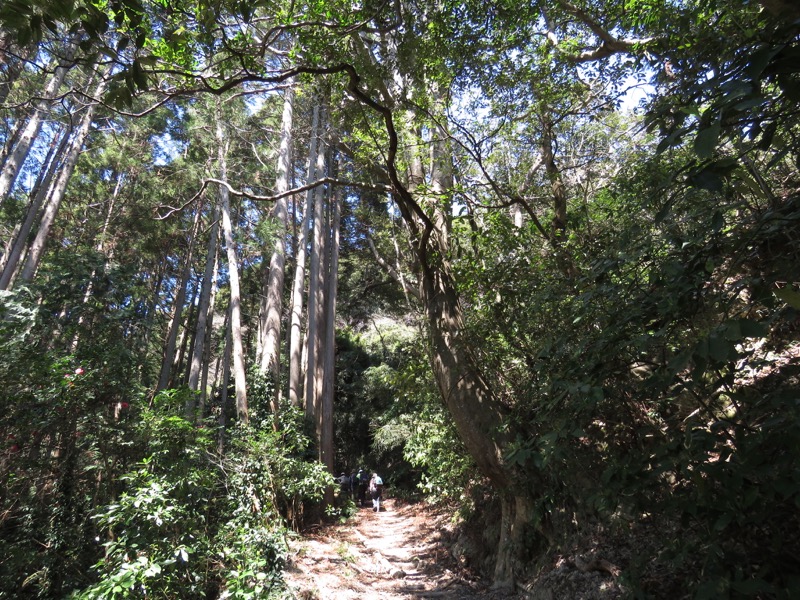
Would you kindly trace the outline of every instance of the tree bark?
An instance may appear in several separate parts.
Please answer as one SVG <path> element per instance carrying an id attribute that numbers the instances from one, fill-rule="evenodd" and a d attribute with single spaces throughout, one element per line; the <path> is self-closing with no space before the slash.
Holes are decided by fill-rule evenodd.
<path id="1" fill-rule="evenodd" d="M 266 319 L 260 367 L 263 374 L 271 373 L 275 389 L 275 394 L 272 400 L 273 413 L 277 416 L 279 409 L 278 403 L 280 388 L 280 350 L 282 305 L 286 249 L 286 238 L 288 226 L 287 198 L 280 198 L 275 204 L 273 213 L 277 226 L 275 243 L 270 261 L 267 285 Z M 288 190 L 290 177 L 293 107 L 293 94 L 291 86 L 285 93 L 281 127 L 281 132 L 275 193 L 280 194 Z"/>
<path id="2" fill-rule="evenodd" d="M 331 222 L 331 235 L 328 267 L 325 274 L 327 278 L 326 286 L 327 290 L 325 310 L 325 335 L 323 356 L 324 360 L 322 398 L 320 446 L 321 461 L 328 469 L 329 473 L 334 474 L 334 432 L 333 423 L 335 388 L 335 339 L 337 282 L 338 274 L 338 261 L 340 237 L 340 221 L 342 188 L 337 188 L 334 194 L 333 211 Z M 333 502 L 332 495 L 327 501 Z"/>
<path id="3" fill-rule="evenodd" d="M 530 476 L 522 477 L 504 458 L 504 453 L 511 445 L 515 437 L 507 412 L 491 391 L 481 372 L 477 358 L 471 353 L 462 335 L 464 328 L 462 311 L 457 291 L 445 260 L 440 266 L 426 265 L 421 280 L 421 299 L 426 311 L 432 349 L 432 367 L 439 391 L 452 417 L 459 435 L 481 472 L 488 477 L 499 494 L 501 503 L 501 532 L 498 544 L 494 575 L 495 586 L 504 589 L 513 587 L 515 566 L 524 556 L 531 502 L 525 487 L 531 485 Z"/>
<path id="4" fill-rule="evenodd" d="M 203 418 L 205 406 L 208 398 L 208 382 L 209 372 L 213 355 L 213 350 L 212 346 L 213 338 L 213 330 L 209 335 L 205 335 L 201 375 L 201 383 L 199 400 L 199 406 L 197 412 L 197 420 L 199 421 Z M 212 326 L 218 288 L 214 285 L 211 289 L 211 294 L 208 312 L 212 317 Z M 215 258 L 212 281 L 216 281 L 218 273 L 218 262 Z"/>
<path id="5" fill-rule="evenodd" d="M 229 325 L 231 310 L 230 305 L 226 315 L 224 326 L 225 336 L 225 342 L 223 354 L 223 364 L 219 387 L 220 403 L 218 451 L 221 455 L 224 449 L 225 431 L 227 425 L 227 415 L 228 391 L 231 367 L 232 339 L 231 329 Z"/>
<path id="6" fill-rule="evenodd" d="M 321 337 L 324 333 L 323 317 L 324 313 L 324 283 L 322 279 L 322 263 L 324 258 L 326 234 L 324 188 L 317 187 L 314 194 L 313 222 L 310 263 L 309 270 L 307 365 L 305 391 L 306 414 L 312 417 L 312 421 L 316 424 L 317 433 L 319 437 L 320 427 L 322 385 L 321 356 Z M 325 171 L 325 153 L 323 147 L 322 136 L 318 135 L 317 161 L 316 168 L 317 176 Z M 319 122 L 324 122 L 325 109 L 321 108 L 322 117 Z"/>
<path id="7" fill-rule="evenodd" d="M 25 282 L 30 282 L 33 278 L 43 254 L 46 242 L 57 213 L 66 192 L 67 185 L 77 163 L 84 141 L 88 135 L 97 104 L 91 104 L 86 107 L 79 126 L 73 135 L 65 160 L 52 187 L 52 192 L 45 207 L 36 235 L 31 245 L 23 268 L 20 275 L 20 279 Z M 102 96 L 106 86 L 106 81 L 102 79 L 93 92 L 95 98 Z"/>
<path id="8" fill-rule="evenodd" d="M 41 188 L 45 183 L 49 186 L 53 179 L 54 165 L 60 160 L 67 145 L 69 134 L 64 134 L 64 128 L 57 126 L 50 139 L 50 144 L 41 167 L 36 175 L 36 182 L 30 190 L 28 206 L 22 223 L 17 223 L 4 246 L 3 254 L 0 258 L 0 275 L 11 261 L 14 265 L 13 269 L 17 268 L 21 251 L 29 234 L 36 216 L 38 215 L 44 200 L 44 193 Z M 13 260 L 11 255 L 15 253 L 15 246 L 17 246 L 16 256 Z M 20 231 L 25 231 L 25 235 L 21 236 Z"/>
<path id="9" fill-rule="evenodd" d="M 232 338 L 233 368 L 235 387 L 237 415 L 240 421 L 246 424 L 249 420 L 246 384 L 246 370 L 242 337 L 241 316 L 241 297 L 238 268 L 238 260 L 233 232 L 229 194 L 227 186 L 220 186 L 219 190 L 223 232 L 227 255 L 231 310 L 230 326 Z M 217 98 L 217 106 L 216 141 L 218 145 L 218 160 L 219 178 L 223 181 L 227 181 L 227 156 L 228 142 L 222 119 L 220 100 Z"/>
<path id="10" fill-rule="evenodd" d="M 555 156 L 553 122 L 543 113 L 539 116 L 542 127 L 542 159 L 548 179 L 550 183 L 553 202 L 554 215 L 552 221 L 552 241 L 557 241 L 567 229 L 567 192 L 560 170 L 555 160 Z"/>
<path id="11" fill-rule="evenodd" d="M 70 40 L 67 45 L 65 56 L 59 62 L 53 75 L 49 80 L 42 94 L 43 99 L 37 102 L 31 114 L 16 137 L 16 142 L 8 154 L 0 172 L 0 207 L 10 193 L 22 166 L 29 153 L 31 148 L 41 129 L 43 120 L 51 101 L 57 94 L 71 65 L 77 46 L 75 40 Z"/>
<path id="12" fill-rule="evenodd" d="M 193 255 L 196 238 L 200 220 L 201 211 L 197 207 L 189 240 L 189 246 L 176 296 L 174 300 L 174 306 L 162 360 L 162 364 L 158 382 L 156 392 L 166 389 L 169 384 L 171 373 L 171 368 L 174 362 L 177 339 L 181 324 L 185 322 L 181 318 L 184 310 L 188 285 L 191 278 Z"/>
<path id="13" fill-rule="evenodd" d="M 195 301 L 199 293 L 197 285 L 192 291 L 192 297 L 189 302 L 189 310 L 185 320 L 187 327 L 180 330 L 178 343 L 179 349 L 174 363 L 170 380 L 169 387 L 175 387 L 179 385 L 188 385 L 191 372 L 191 360 L 186 360 L 187 353 L 191 356 L 193 352 L 196 336 L 189 331 L 195 332 L 193 324 L 196 324 L 197 314 L 196 305 Z"/>
<path id="14" fill-rule="evenodd" d="M 193 349 L 189 371 L 188 386 L 190 390 L 197 391 L 200 377 L 203 355 L 203 350 L 208 330 L 209 311 L 213 290 L 216 284 L 216 276 L 215 278 L 219 232 L 219 225 L 218 210 L 215 206 L 211 213 L 211 225 L 206 250 L 205 266 L 198 305 L 194 336 L 196 341 Z M 194 402 L 192 406 L 187 406 L 187 413 L 191 414 L 194 409 Z"/>
<path id="15" fill-rule="evenodd" d="M 0 290 L 10 289 L 18 270 L 31 231 L 38 217 L 45 200 L 49 194 L 53 178 L 57 174 L 67 148 L 70 137 L 70 131 L 64 131 L 56 151 L 49 154 L 43 165 L 38 182 L 33 191 L 33 198 L 26 213 L 26 217 L 16 233 L 7 253 L 4 257 L 2 275 L 0 275 Z M 55 147 L 58 138 L 54 138 L 53 143 Z"/>
<path id="16" fill-rule="evenodd" d="M 301 364 L 302 360 L 303 338 L 302 322 L 305 275 L 306 249 L 308 241 L 308 233 L 313 202 L 314 189 L 309 189 L 306 193 L 306 200 L 300 232 L 295 255 L 295 271 L 292 290 L 289 352 L 290 356 L 289 365 L 289 398 L 292 406 L 299 407 L 303 396 L 302 375 Z M 319 115 L 319 107 L 315 104 L 313 111 L 307 173 L 307 181 L 313 181 L 316 177 L 316 166 L 318 161 Z"/>

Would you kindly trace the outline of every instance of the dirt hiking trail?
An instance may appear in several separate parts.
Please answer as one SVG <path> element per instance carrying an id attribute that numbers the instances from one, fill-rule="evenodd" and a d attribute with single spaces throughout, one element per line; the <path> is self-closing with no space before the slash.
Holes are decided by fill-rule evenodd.
<path id="1" fill-rule="evenodd" d="M 488 582 L 482 581 L 460 566 L 448 552 L 441 539 L 441 532 L 449 526 L 448 514 L 434 510 L 423 504 L 406 504 L 388 498 L 378 514 L 370 508 L 361 508 L 355 516 L 343 524 L 326 525 L 291 542 L 289 561 L 284 575 L 292 597 L 303 600 L 430 599 L 474 599 L 491 600 L 513 598 L 517 596 L 490 590 Z"/>

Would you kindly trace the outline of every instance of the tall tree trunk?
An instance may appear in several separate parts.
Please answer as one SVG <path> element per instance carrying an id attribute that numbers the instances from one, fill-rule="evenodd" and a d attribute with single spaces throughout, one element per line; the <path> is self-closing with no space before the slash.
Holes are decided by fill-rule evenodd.
<path id="1" fill-rule="evenodd" d="M 455 285 L 445 265 L 439 267 L 426 269 L 421 281 L 421 298 L 426 310 L 432 346 L 432 367 L 439 391 L 452 417 L 460 437 L 482 473 L 488 477 L 500 494 L 501 506 L 501 532 L 494 575 L 495 586 L 502 588 L 513 586 L 515 568 L 529 531 L 527 527 L 531 504 L 525 485 L 518 484 L 523 480 L 504 459 L 504 453 L 515 439 L 503 405 L 493 395 L 478 366 L 479 362 L 472 354 L 459 334 L 464 330 L 463 315 Z"/>
<path id="2" fill-rule="evenodd" d="M 516 433 L 503 404 L 494 395 L 482 374 L 478 358 L 473 355 L 463 335 L 465 328 L 460 298 L 450 267 L 449 227 L 451 215 L 452 161 L 446 141 L 446 131 L 439 131 L 439 140 L 432 144 L 431 198 L 426 198 L 424 187 L 425 175 L 416 156 L 411 156 L 409 182 L 406 187 L 400 180 L 394 161 L 399 146 L 392 112 L 373 103 L 371 107 L 381 112 L 387 125 L 390 144 L 387 160 L 388 175 L 395 189 L 394 197 L 412 236 L 415 256 L 419 269 L 419 298 L 425 310 L 430 339 L 432 368 L 437 385 L 460 437 L 481 472 L 490 479 L 501 499 L 501 528 L 494 574 L 495 587 L 513 589 L 515 567 L 525 556 L 533 504 L 527 486 L 535 481 L 535 474 L 519 472 L 518 468 L 505 462 L 504 453 L 516 439 Z M 423 209 L 425 204 L 434 211 L 431 219 Z"/>
<path id="3" fill-rule="evenodd" d="M 282 198 L 276 201 L 273 214 L 277 225 L 275 243 L 270 262 L 267 287 L 266 319 L 260 368 L 263 373 L 271 372 L 275 388 L 275 394 L 273 398 L 273 412 L 277 416 L 279 408 L 278 404 L 280 387 L 280 333 L 286 249 L 286 238 L 288 226 L 287 198 Z M 293 114 L 293 94 L 291 86 L 285 93 L 281 129 L 281 133 L 275 193 L 280 194 L 289 189 L 291 162 L 292 122 Z"/>
<path id="4" fill-rule="evenodd" d="M 21 123 L 17 123 L 17 125 L 8 135 L 4 141 L 2 149 L 0 149 L 0 174 L 5 168 L 5 166 L 10 155 L 15 146 L 17 141 L 22 134 L 25 127 Z"/>
<path id="5" fill-rule="evenodd" d="M 244 424 L 249 422 L 246 385 L 246 376 L 241 321 L 241 298 L 238 267 L 238 260 L 233 232 L 229 194 L 228 187 L 220 186 L 219 191 L 223 232 L 227 254 L 228 270 L 230 292 L 231 314 L 230 324 L 232 337 L 233 369 L 236 398 L 237 416 Z M 218 158 L 219 178 L 223 181 L 227 181 L 227 156 L 228 142 L 226 133 L 223 127 L 220 100 L 217 98 L 217 106 L 216 141 L 218 145 Z"/>
<path id="6" fill-rule="evenodd" d="M 2 274 L 0 278 L 0 290 L 5 290 L 10 288 L 18 271 L 30 233 L 38 217 L 45 200 L 49 195 L 53 179 L 58 172 L 70 139 L 70 131 L 63 131 L 57 150 L 51 153 L 49 152 L 41 170 L 39 179 L 32 192 L 33 198 L 26 212 L 26 217 L 16 233 L 7 255 L 4 258 Z M 53 143 L 59 141 L 54 136 Z"/>
<path id="7" fill-rule="evenodd" d="M 200 394 L 199 400 L 198 419 L 204 414 L 203 412 L 208 396 L 208 381 L 210 366 L 213 354 L 213 326 L 210 334 L 205 335 Z M 211 295 L 209 303 L 208 314 L 212 316 L 212 326 L 218 288 L 215 284 L 211 289 Z M 212 280 L 216 282 L 218 274 L 219 261 L 215 259 Z"/>
<path id="8" fill-rule="evenodd" d="M 494 575 L 495 586 L 499 588 L 513 588 L 515 567 L 525 556 L 524 549 L 529 546 L 529 523 L 532 503 L 524 481 L 532 481 L 535 477 L 529 473 L 523 474 L 504 460 L 504 453 L 517 438 L 504 406 L 493 394 L 481 371 L 479 359 L 473 354 L 462 334 L 465 328 L 460 298 L 449 264 L 450 251 L 448 230 L 450 222 L 452 195 L 452 158 L 448 144 L 435 140 L 431 147 L 431 190 L 435 195 L 429 205 L 436 206 L 430 223 L 421 225 L 415 216 L 414 199 L 406 189 L 398 195 L 404 217 L 411 228 L 417 232 L 428 229 L 415 245 L 420 268 L 419 297 L 425 309 L 432 348 L 432 368 L 437 385 L 461 439 L 482 473 L 489 478 L 501 497 L 501 529 Z M 418 196 L 425 192 L 420 188 Z"/>
<path id="9" fill-rule="evenodd" d="M 334 473 L 334 435 L 333 421 L 335 386 L 335 323 L 339 248 L 340 236 L 340 217 L 342 188 L 337 188 L 334 195 L 333 212 L 331 223 L 331 236 L 328 255 L 328 264 L 325 274 L 327 278 L 326 284 L 327 288 L 325 310 L 325 337 L 323 351 L 324 363 L 321 420 L 321 433 L 320 437 L 321 461 L 328 469 L 330 473 Z M 334 500 L 331 496 L 329 503 Z"/>
<path id="10" fill-rule="evenodd" d="M 291 227 L 291 232 L 288 233 L 287 243 L 289 244 L 289 251 L 292 258 L 286 268 L 295 274 L 297 255 L 298 225 L 297 221 L 298 215 L 298 195 L 291 196 L 291 209 L 289 220 Z M 293 292 L 294 274 L 290 278 L 291 286 L 288 290 L 287 325 L 283 331 L 283 347 L 284 355 L 282 359 L 284 365 L 290 365 L 291 359 L 291 335 L 292 331 L 291 322 L 293 307 L 292 296 Z M 290 183 L 291 187 L 295 187 L 295 179 L 293 176 Z M 291 382 L 287 382 L 289 387 L 291 387 Z"/>
<path id="11" fill-rule="evenodd" d="M 324 290 L 322 276 L 326 233 L 324 188 L 320 186 L 315 191 L 311 251 L 309 271 L 307 364 L 305 391 L 306 414 L 311 415 L 319 436 L 320 408 L 322 390 L 321 367 L 317 364 L 321 359 L 321 337 L 324 333 L 323 324 L 324 298 Z M 318 176 L 325 172 L 325 153 L 321 134 L 318 139 L 316 172 Z M 325 122 L 325 110 L 322 106 L 320 110 L 322 115 L 319 123 Z"/>
<path id="12" fill-rule="evenodd" d="M 176 344 L 179 348 L 173 364 L 172 371 L 168 387 L 176 387 L 184 384 L 188 386 L 191 373 L 191 360 L 186 359 L 187 355 L 192 356 L 194 346 L 195 334 L 195 326 L 197 319 L 197 310 L 196 301 L 200 291 L 198 285 L 195 285 L 192 290 L 192 296 L 188 304 L 189 310 L 185 318 L 186 327 L 180 329 L 179 338 Z"/>
<path id="13" fill-rule="evenodd" d="M 42 98 L 35 106 L 30 116 L 24 124 L 20 126 L 20 131 L 16 138 L 16 142 L 8 154 L 0 172 L 0 207 L 10 193 L 22 166 L 29 153 L 31 148 L 41 129 L 42 123 L 51 101 L 57 94 L 71 65 L 77 45 L 74 38 L 68 42 L 64 58 L 60 59 L 54 73 L 43 90 Z"/>
<path id="14" fill-rule="evenodd" d="M 540 117 L 542 128 L 542 161 L 551 186 L 554 214 L 552 221 L 552 231 L 553 241 L 558 240 L 567 228 L 567 196 L 566 187 L 555 159 L 554 135 L 553 124 L 545 110 Z"/>
<path id="15" fill-rule="evenodd" d="M 231 312 L 231 307 L 229 306 L 222 329 L 225 333 L 225 341 L 223 353 L 223 363 L 219 387 L 220 405 L 219 426 L 218 451 L 221 455 L 224 449 L 225 431 L 227 424 L 227 415 L 228 391 L 231 367 L 232 339 L 231 329 L 229 325 Z"/>
<path id="16" fill-rule="evenodd" d="M 37 269 L 43 253 L 47 239 L 59 208 L 65 194 L 68 182 L 73 172 L 85 140 L 88 135 L 97 104 L 91 104 L 86 107 L 80 123 L 72 138 L 65 161 L 53 185 L 51 194 L 46 205 L 37 233 L 31 245 L 23 268 L 20 275 L 21 280 L 25 282 L 31 282 Z M 106 87 L 106 81 L 102 79 L 93 92 L 94 97 L 101 97 Z"/>
<path id="17" fill-rule="evenodd" d="M 201 372 L 203 356 L 203 349 L 209 329 L 208 325 L 209 321 L 212 295 L 216 280 L 215 274 L 216 268 L 219 233 L 219 225 L 218 210 L 215 206 L 211 213 L 211 225 L 206 250 L 205 268 L 198 303 L 194 335 L 195 341 L 190 363 L 188 382 L 189 390 L 197 391 Z M 191 414 L 194 410 L 194 398 L 192 397 L 191 404 L 187 406 L 187 414 Z"/>
<path id="18" fill-rule="evenodd" d="M 303 309 L 303 292 L 305 281 L 305 273 L 306 251 L 311 214 L 313 207 L 314 189 L 309 189 L 306 194 L 306 199 L 301 228 L 295 254 L 295 271 L 292 290 L 290 332 L 290 349 L 289 397 L 292 405 L 296 407 L 300 407 L 303 390 L 302 383 L 302 364 L 303 342 L 302 317 Z M 307 181 L 313 181 L 316 177 L 316 165 L 320 161 L 318 149 L 322 146 L 319 142 L 319 107 L 315 104 L 313 111 L 307 173 Z M 310 414 L 307 409 L 306 415 Z"/>
<path id="19" fill-rule="evenodd" d="M 435 207 L 433 211 L 433 220 L 437 229 L 439 246 L 450 249 L 450 238 L 452 226 L 452 199 L 453 177 L 453 162 L 449 139 L 449 132 L 444 124 L 438 124 L 431 145 L 431 190 Z"/>
<path id="20" fill-rule="evenodd" d="M 181 318 L 186 302 L 186 294 L 192 271 L 193 253 L 200 220 L 201 210 L 197 206 L 190 235 L 189 246 L 178 287 L 178 291 L 175 298 L 171 321 L 163 354 L 161 369 L 156 389 L 156 393 L 168 387 L 171 375 L 171 368 L 174 362 L 176 347 L 180 326 L 184 322 Z"/>

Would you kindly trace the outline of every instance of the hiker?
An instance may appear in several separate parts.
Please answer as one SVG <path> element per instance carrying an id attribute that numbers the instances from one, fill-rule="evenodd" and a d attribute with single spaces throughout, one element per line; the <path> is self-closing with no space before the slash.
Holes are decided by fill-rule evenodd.
<path id="1" fill-rule="evenodd" d="M 380 503 L 382 495 L 383 482 L 381 477 L 377 473 L 373 472 L 369 484 L 369 489 L 372 500 L 374 512 L 380 512 Z"/>
<path id="2" fill-rule="evenodd" d="M 340 476 L 336 480 L 340 487 L 340 497 L 343 498 L 350 495 L 350 478 L 343 471 Z"/>
<path id="3" fill-rule="evenodd" d="M 352 502 L 357 503 L 358 477 L 357 473 L 354 469 L 349 476 L 349 497 L 354 501 Z"/>
<path id="4" fill-rule="evenodd" d="M 366 506 L 366 496 L 368 485 L 368 477 L 367 472 L 363 469 L 359 469 L 357 476 L 357 482 L 358 502 L 361 507 Z"/>

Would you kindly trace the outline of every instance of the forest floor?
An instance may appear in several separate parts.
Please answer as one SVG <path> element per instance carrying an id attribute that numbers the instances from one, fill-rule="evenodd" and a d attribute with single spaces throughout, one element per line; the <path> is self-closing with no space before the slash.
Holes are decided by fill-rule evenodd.
<path id="1" fill-rule="evenodd" d="M 378 514 L 368 507 L 359 509 L 356 515 L 344 523 L 326 525 L 291 541 L 289 562 L 284 576 L 293 597 L 300 600 L 401 599 L 438 599 L 451 600 L 466 599 L 496 600 L 519 597 L 490 589 L 490 583 L 481 579 L 462 566 L 451 555 L 442 540 L 442 533 L 452 527 L 451 514 L 421 503 L 407 504 L 388 498 Z"/>

